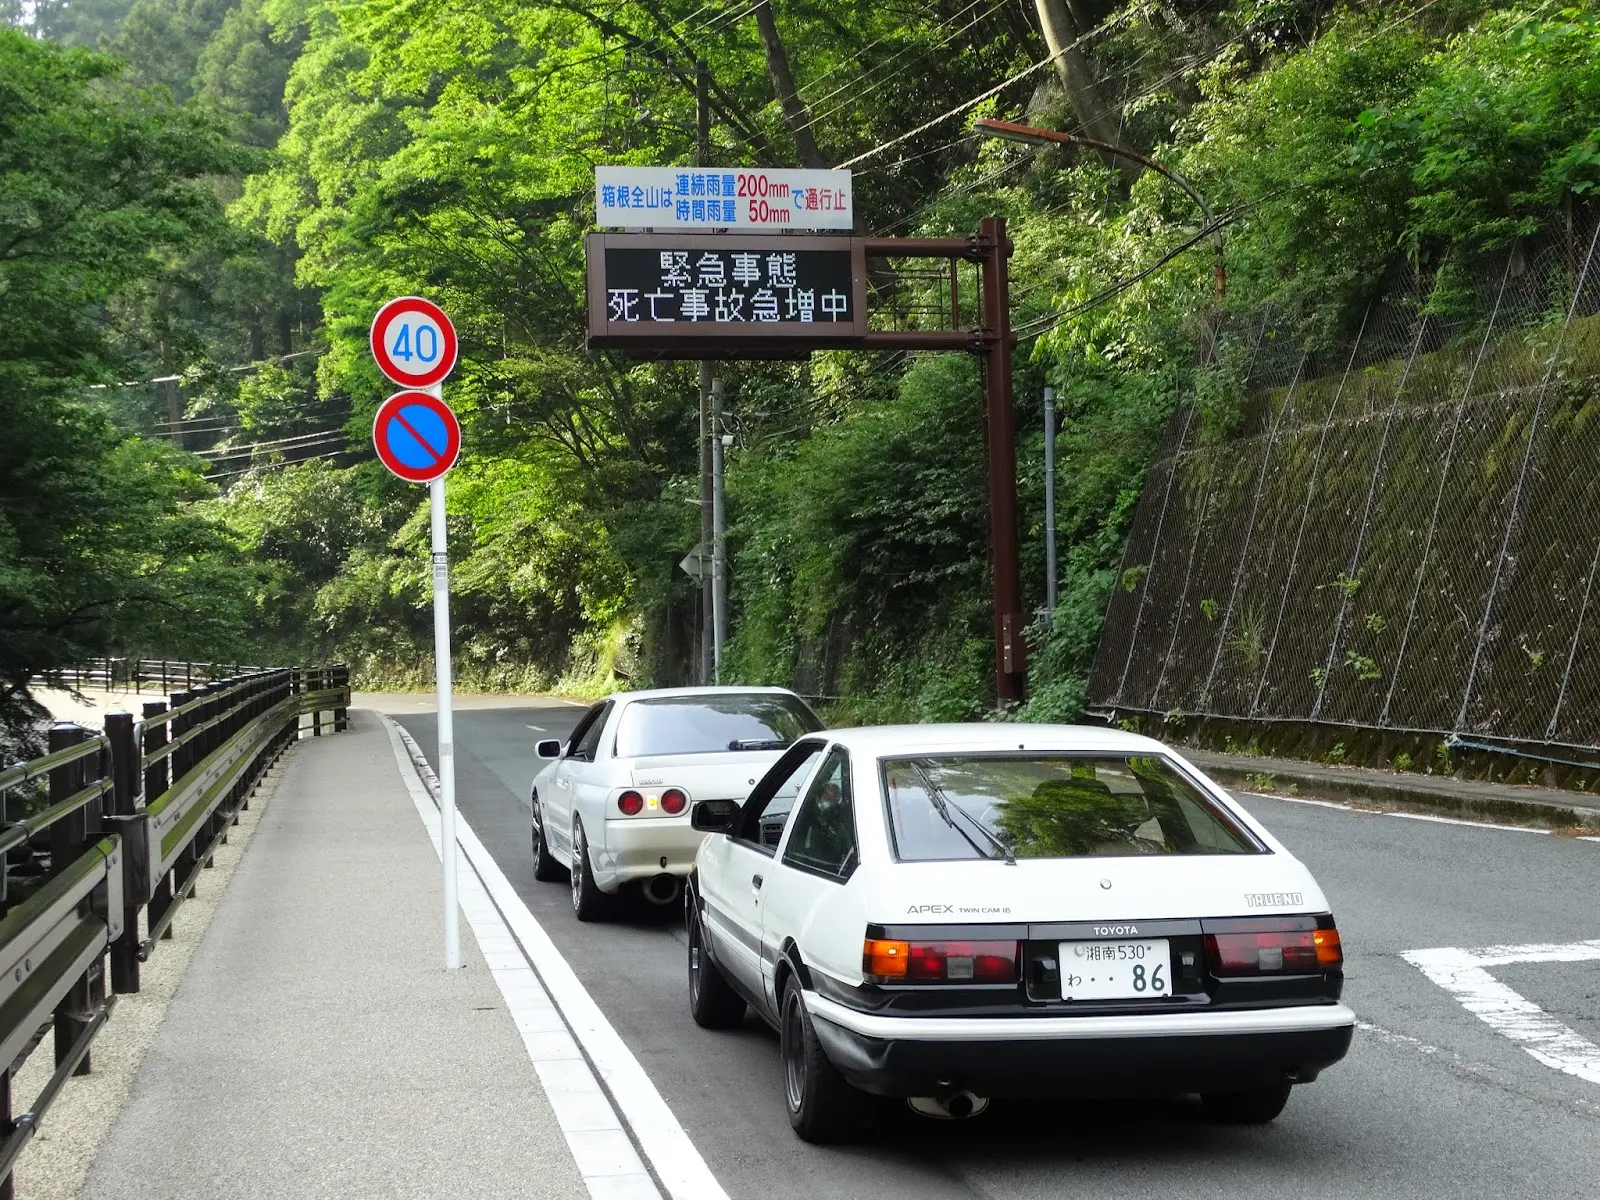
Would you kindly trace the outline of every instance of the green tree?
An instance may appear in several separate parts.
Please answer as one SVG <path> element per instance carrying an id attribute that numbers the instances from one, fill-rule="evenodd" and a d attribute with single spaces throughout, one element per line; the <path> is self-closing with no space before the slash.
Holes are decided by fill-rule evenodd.
<path id="1" fill-rule="evenodd" d="M 206 180 L 240 161 L 215 124 L 146 91 L 121 85 L 115 60 L 80 50 L 67 50 L 0 29 L 0 406 L 10 433 L 0 451 L 0 679 L 7 721 L 25 721 L 27 681 L 78 659 L 113 649 L 199 655 L 216 651 L 243 630 L 239 568 L 226 537 L 187 506 L 207 490 L 192 459 L 118 432 L 85 390 L 123 377 L 129 365 L 120 318 L 132 301 L 168 279 L 173 258 L 226 237 L 222 208 Z"/>

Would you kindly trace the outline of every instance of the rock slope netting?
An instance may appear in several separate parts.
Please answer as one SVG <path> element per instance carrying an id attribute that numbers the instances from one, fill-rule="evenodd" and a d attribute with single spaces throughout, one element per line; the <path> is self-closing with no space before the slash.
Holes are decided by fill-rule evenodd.
<path id="1" fill-rule="evenodd" d="M 1307 354 L 1268 320 L 1243 333 L 1250 354 L 1246 415 L 1229 436 L 1209 439 L 1192 409 L 1178 414 L 1148 475 L 1094 665 L 1090 702 L 1126 712 L 1301 722 L 1600 746 L 1600 272 L 1592 224 L 1534 247 L 1518 246 L 1447 285 L 1392 288 L 1362 316 L 1358 333 L 1340 348 Z"/>

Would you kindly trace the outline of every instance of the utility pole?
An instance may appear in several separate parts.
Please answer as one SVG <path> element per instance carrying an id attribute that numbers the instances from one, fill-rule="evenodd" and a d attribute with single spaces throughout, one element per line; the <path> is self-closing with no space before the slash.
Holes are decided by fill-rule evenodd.
<path id="1" fill-rule="evenodd" d="M 712 439 L 714 435 L 711 418 L 713 380 L 711 361 L 700 360 L 699 367 L 700 546 L 702 554 L 711 549 L 714 539 L 712 467 Z M 716 652 L 714 628 L 714 576 L 704 572 L 702 559 L 700 618 L 699 683 L 708 684 L 714 679 Z M 709 70 L 705 59 L 697 59 L 695 64 L 697 113 L 697 166 L 710 166 Z"/>
<path id="2" fill-rule="evenodd" d="M 1044 390 L 1044 424 L 1045 436 L 1044 459 L 1045 481 L 1045 518 L 1048 620 L 1052 620 L 1057 604 L 1057 558 L 1055 504 L 1055 394 L 1053 388 L 1046 386 Z"/>
<path id="3" fill-rule="evenodd" d="M 989 506 L 993 577 L 997 699 L 1001 704 L 1024 700 L 1026 677 L 1026 647 L 1022 634 L 1026 621 L 1021 609 L 1019 552 L 1016 503 L 1015 418 L 1012 395 L 1011 359 L 1014 343 L 1009 322 L 1008 272 L 1007 261 L 1013 249 L 1002 218 L 983 218 L 976 243 L 982 252 L 981 281 L 988 450 Z"/>
<path id="4" fill-rule="evenodd" d="M 713 533 L 712 549 L 713 619 L 713 681 L 720 684 L 722 680 L 722 662 L 728 624 L 727 599 L 727 570 L 725 540 L 724 461 L 725 440 L 722 433 L 724 388 L 723 380 L 717 379 L 712 383 Z"/>

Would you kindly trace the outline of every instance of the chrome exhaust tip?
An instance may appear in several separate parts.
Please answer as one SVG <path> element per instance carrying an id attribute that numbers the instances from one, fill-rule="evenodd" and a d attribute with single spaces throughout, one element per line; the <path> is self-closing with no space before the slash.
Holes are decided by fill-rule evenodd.
<path id="1" fill-rule="evenodd" d="M 978 1116 L 986 1110 L 990 1102 L 988 1098 L 978 1096 L 968 1091 L 963 1090 L 939 1097 L 914 1097 L 907 1100 L 908 1107 L 920 1115 L 934 1119 L 949 1120 L 963 1120 Z"/>
<path id="2" fill-rule="evenodd" d="M 678 901 L 682 893 L 682 880 L 678 877 L 670 874 L 662 873 L 648 879 L 641 884 L 641 891 L 647 901 L 657 906 L 664 907 Z"/>

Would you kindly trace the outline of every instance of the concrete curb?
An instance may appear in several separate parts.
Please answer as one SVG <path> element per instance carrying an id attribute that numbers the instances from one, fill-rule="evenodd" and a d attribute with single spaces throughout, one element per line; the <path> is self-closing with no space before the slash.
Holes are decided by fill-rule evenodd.
<path id="1" fill-rule="evenodd" d="M 1430 776 L 1416 776 L 1279 759 L 1241 756 L 1180 747 L 1178 751 L 1224 786 L 1251 791 L 1281 791 L 1292 787 L 1298 795 L 1394 809 L 1513 824 L 1558 828 L 1587 827 L 1600 829 L 1600 797 L 1580 796 L 1566 792 Z"/>

